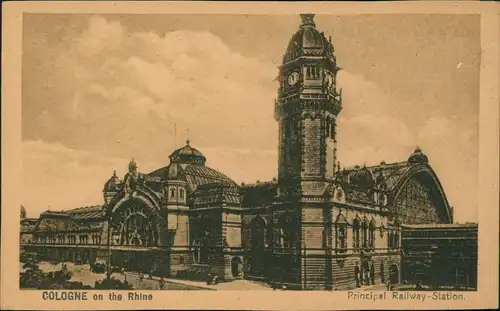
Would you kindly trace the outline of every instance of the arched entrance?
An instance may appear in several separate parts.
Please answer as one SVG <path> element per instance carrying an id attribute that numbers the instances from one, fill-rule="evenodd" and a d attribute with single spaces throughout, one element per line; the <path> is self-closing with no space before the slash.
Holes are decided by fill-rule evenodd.
<path id="1" fill-rule="evenodd" d="M 259 216 L 257 216 L 251 221 L 250 226 L 250 246 L 248 262 L 249 266 L 249 273 L 253 275 L 262 276 L 264 275 L 264 265 L 266 234 L 267 228 L 265 220 Z"/>
<path id="2" fill-rule="evenodd" d="M 242 261 L 240 257 L 233 257 L 231 260 L 231 272 L 233 277 L 236 278 L 240 277 L 242 273 Z"/>
<path id="3" fill-rule="evenodd" d="M 399 283 L 399 267 L 395 264 L 393 264 L 390 266 L 389 279 L 391 283 L 391 284 L 395 284 Z"/>
<path id="4" fill-rule="evenodd" d="M 116 250 L 112 252 L 112 256 L 111 261 L 114 266 L 121 266 L 127 270 L 148 272 L 153 269 L 153 263 L 155 259 L 148 248 L 162 245 L 165 240 L 165 219 L 160 215 L 158 204 L 149 194 L 138 190 L 132 195 L 124 196 L 116 199 L 116 203 L 110 206 L 111 230 L 112 242 L 114 246 L 118 246 Z"/>
<path id="5" fill-rule="evenodd" d="M 411 265 L 408 268 L 407 279 L 410 283 L 417 284 L 415 283 L 419 282 L 422 284 L 429 284 L 429 266 L 428 266 L 424 264 L 419 263 Z"/>
<path id="6" fill-rule="evenodd" d="M 141 198 L 132 198 L 120 202 L 113 208 L 112 221 L 113 231 L 118 231 L 117 234 L 113 232 L 113 236 L 119 236 L 117 245 L 122 245 L 138 247 L 149 247 L 158 245 L 160 236 L 162 219 L 156 209 L 147 201 Z"/>

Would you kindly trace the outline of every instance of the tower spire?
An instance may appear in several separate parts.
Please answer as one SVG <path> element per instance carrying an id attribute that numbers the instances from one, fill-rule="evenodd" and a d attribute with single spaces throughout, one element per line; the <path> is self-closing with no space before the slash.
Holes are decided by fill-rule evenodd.
<path id="1" fill-rule="evenodd" d="M 315 14 L 300 14 L 302 21 L 301 27 L 311 26 L 314 27 L 316 26 L 314 22 L 314 18 Z"/>

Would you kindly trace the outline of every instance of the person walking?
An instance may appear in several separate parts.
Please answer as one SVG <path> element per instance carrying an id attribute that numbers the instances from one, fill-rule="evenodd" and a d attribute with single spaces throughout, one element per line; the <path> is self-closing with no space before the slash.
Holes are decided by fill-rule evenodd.
<path id="1" fill-rule="evenodd" d="M 354 273 L 356 285 L 357 288 L 361 287 L 360 280 L 360 269 L 357 261 L 355 264 L 354 271 Z"/>

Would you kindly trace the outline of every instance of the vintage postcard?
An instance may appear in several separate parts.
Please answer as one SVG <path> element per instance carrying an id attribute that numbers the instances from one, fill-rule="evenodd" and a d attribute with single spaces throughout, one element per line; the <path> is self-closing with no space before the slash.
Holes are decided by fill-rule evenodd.
<path id="1" fill-rule="evenodd" d="M 123 2 L 4 3 L 2 66 L 2 215 L 1 308 L 6 309 L 246 309 L 275 310 L 496 308 L 498 304 L 498 136 L 500 10 L 492 3 L 295 3 Z"/>

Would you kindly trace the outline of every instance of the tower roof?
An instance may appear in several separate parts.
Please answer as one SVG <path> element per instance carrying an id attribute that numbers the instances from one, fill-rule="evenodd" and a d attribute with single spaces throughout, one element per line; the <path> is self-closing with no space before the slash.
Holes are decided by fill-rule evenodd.
<path id="1" fill-rule="evenodd" d="M 301 14 L 302 22 L 299 29 L 292 37 L 289 43 L 283 58 L 283 64 L 302 56 L 328 56 L 335 60 L 335 56 L 333 55 L 334 49 L 330 39 L 326 38 L 323 32 L 319 32 L 314 21 L 314 14 Z"/>
<path id="2" fill-rule="evenodd" d="M 186 139 L 186 145 L 183 147 L 176 150 L 170 155 L 170 159 L 171 163 L 194 164 L 198 164 L 205 165 L 206 159 L 204 155 L 197 149 L 190 146 L 190 141 Z"/>
<path id="3" fill-rule="evenodd" d="M 113 174 L 104 185 L 104 187 L 103 191 L 106 192 L 112 192 L 117 190 L 117 186 L 121 183 L 120 179 L 117 177 L 116 172 L 115 170 L 113 173 Z M 130 168 L 130 165 L 129 166 Z"/>

